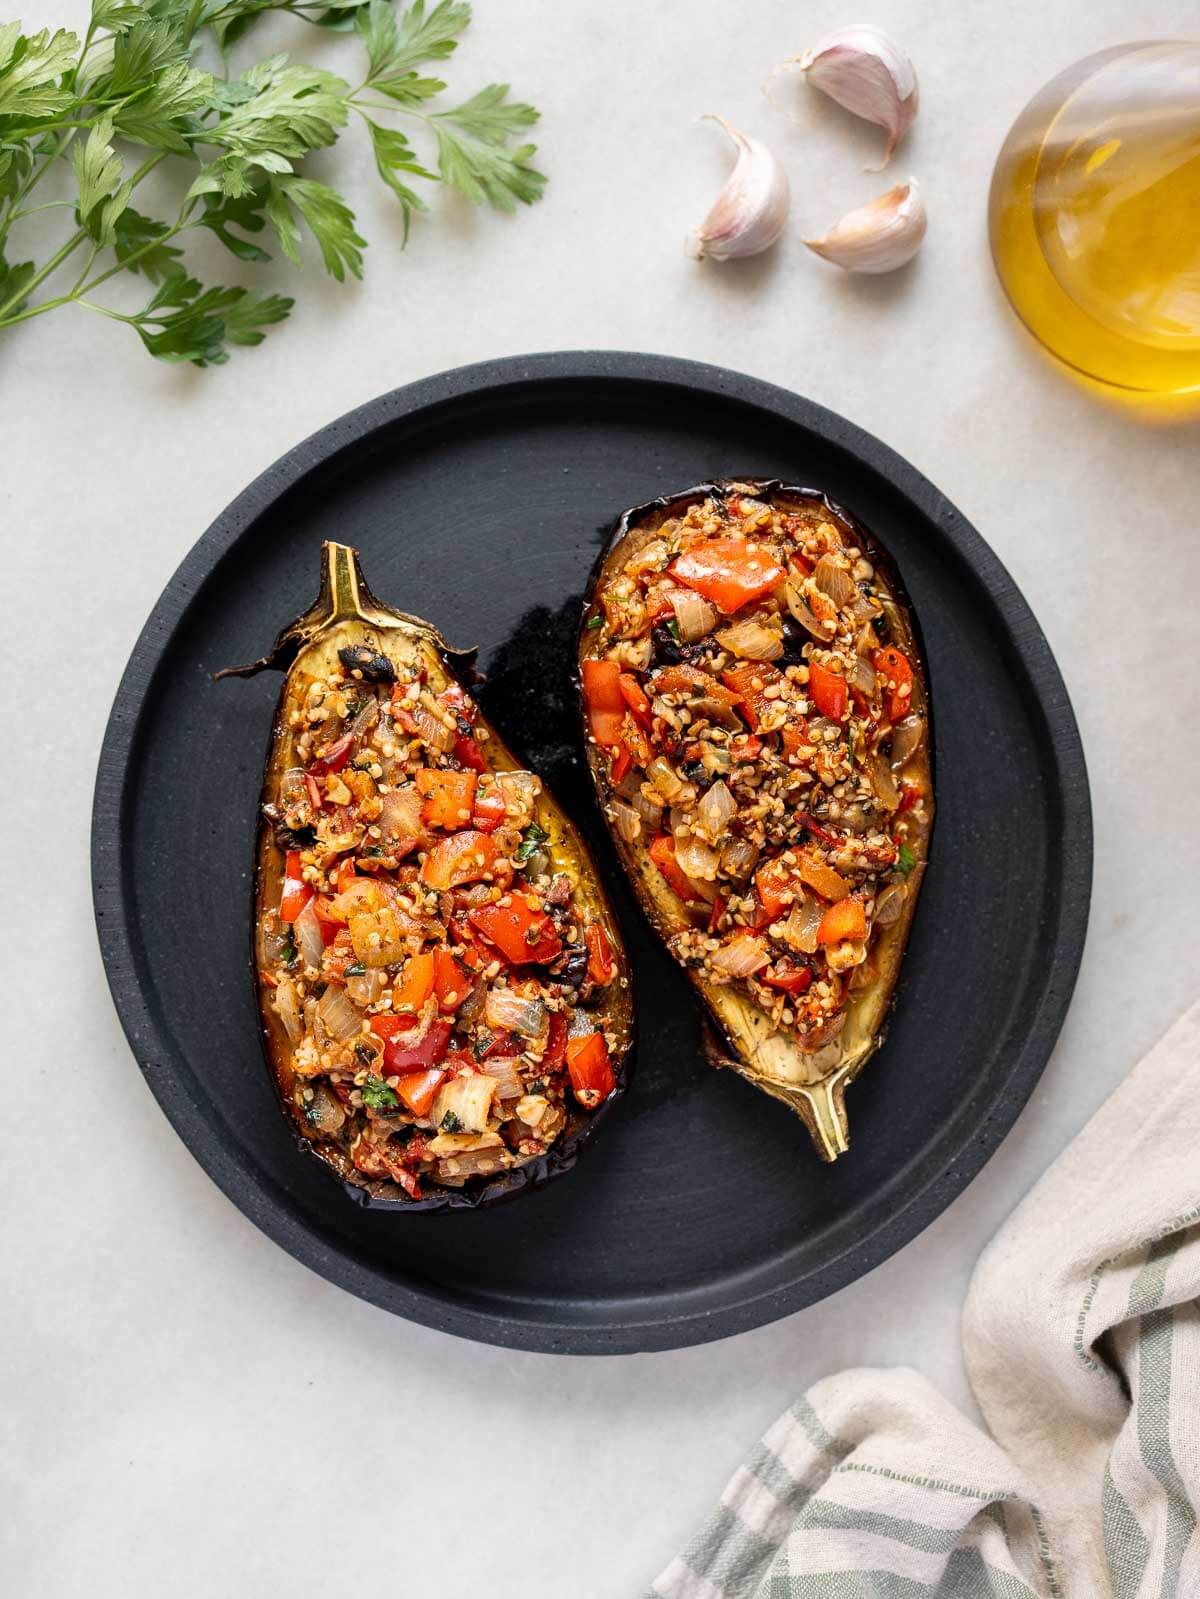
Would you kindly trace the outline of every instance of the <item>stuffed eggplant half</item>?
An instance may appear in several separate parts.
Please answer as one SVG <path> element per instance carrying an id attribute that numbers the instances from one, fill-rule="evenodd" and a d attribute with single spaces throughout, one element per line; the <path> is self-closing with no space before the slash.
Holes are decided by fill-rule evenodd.
<path id="1" fill-rule="evenodd" d="M 634 509 L 622 516 L 602 559 L 585 610 L 579 643 L 586 741 L 592 776 L 625 866 L 646 912 L 698 990 L 719 1038 L 710 1053 L 802 1116 L 822 1157 L 831 1160 L 848 1148 L 844 1091 L 882 1040 L 925 865 L 934 811 L 928 693 L 916 627 L 893 566 L 857 520 L 817 492 L 772 481 L 711 483 Z"/>
<path id="2" fill-rule="evenodd" d="M 429 624 L 385 608 L 367 589 L 353 549 L 326 544 L 319 601 L 281 635 L 271 655 L 241 672 L 287 667 L 266 770 L 256 874 L 255 956 L 267 1055 L 286 1109 L 303 1141 L 361 1198 L 422 1210 L 475 1205 L 530 1187 L 565 1170 L 621 1090 L 632 1030 L 627 960 L 609 906 L 578 834 L 546 791 L 485 724 L 466 686 L 470 657 L 452 652 Z"/>

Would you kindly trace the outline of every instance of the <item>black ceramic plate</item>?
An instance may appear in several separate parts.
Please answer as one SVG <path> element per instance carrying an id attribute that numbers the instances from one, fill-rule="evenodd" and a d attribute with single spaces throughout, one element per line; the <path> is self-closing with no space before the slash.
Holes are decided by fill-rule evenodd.
<path id="1" fill-rule="evenodd" d="M 724 1336 L 789 1313 L 852 1281 L 916 1235 L 963 1189 L 1008 1131 L 1044 1066 L 1066 1011 L 1084 941 L 1091 875 L 1090 807 L 1082 750 L 1062 680 L 1035 619 L 991 549 L 931 485 L 881 443 L 827 411 L 780 389 L 717 368 L 633 354 L 562 354 L 493 362 L 426 380 L 376 400 L 320 431 L 255 481 L 202 537 L 168 585 L 136 645 L 113 708 L 98 772 L 93 839 L 94 893 L 100 940 L 115 1001 L 138 1063 L 179 1135 L 227 1195 L 277 1242 L 326 1278 L 394 1312 L 447 1331 L 514 1347 L 591 1353 L 670 1348 Z M 319 545 L 328 536 L 359 547 L 370 583 L 388 603 L 430 619 L 456 644 L 480 646 L 485 711 L 591 835 L 629 938 L 637 980 L 640 1048 L 631 1092 L 570 1177 L 487 1212 L 405 1216 L 364 1210 L 294 1144 L 261 1056 L 248 954 L 255 813 L 277 677 L 212 683 L 215 669 L 256 657 L 315 594 Z M 896 557 L 925 633 L 935 711 L 938 821 L 890 1038 L 850 1091 L 852 1150 L 832 1167 L 817 1163 L 802 1125 L 779 1105 L 704 1062 L 688 983 L 654 941 L 623 885 L 597 820 L 576 736 L 570 681 L 578 598 L 600 543 L 623 507 L 712 477 L 777 476 L 823 489 L 858 514 Z"/>

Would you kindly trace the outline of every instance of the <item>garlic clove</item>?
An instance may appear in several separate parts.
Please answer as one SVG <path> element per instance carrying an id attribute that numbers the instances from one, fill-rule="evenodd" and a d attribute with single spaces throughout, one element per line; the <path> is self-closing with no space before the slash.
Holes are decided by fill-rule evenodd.
<path id="1" fill-rule="evenodd" d="M 883 168 L 915 117 L 918 109 L 918 84 L 912 62 L 890 37 L 874 26 L 859 23 L 833 32 L 799 57 L 799 66 L 810 82 L 852 113 L 883 127 L 889 138 L 883 161 L 871 171 Z"/>
<path id="2" fill-rule="evenodd" d="M 719 116 L 709 118 L 719 123 L 738 148 L 736 163 L 709 212 L 692 237 L 692 252 L 697 260 L 707 256 L 719 260 L 751 256 L 765 250 L 777 241 L 786 223 L 790 205 L 790 189 L 786 173 L 772 152 L 759 141 L 744 135 Z"/>
<path id="3" fill-rule="evenodd" d="M 899 185 L 865 205 L 847 214 L 820 239 L 805 240 L 806 245 L 817 254 L 848 271 L 877 274 L 891 271 L 905 264 L 916 254 L 926 233 L 927 214 L 916 180 L 911 177 L 906 184 Z"/>

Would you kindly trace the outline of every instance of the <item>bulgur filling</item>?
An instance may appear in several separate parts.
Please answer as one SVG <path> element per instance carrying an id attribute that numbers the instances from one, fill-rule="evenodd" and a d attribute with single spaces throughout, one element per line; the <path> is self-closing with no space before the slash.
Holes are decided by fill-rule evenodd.
<path id="1" fill-rule="evenodd" d="M 589 736 L 606 754 L 608 779 L 605 810 L 623 843 L 644 850 L 688 922 L 670 941 L 675 957 L 711 984 L 739 986 L 802 1051 L 816 1051 L 838 1039 L 853 984 L 868 980 L 868 958 L 881 929 L 900 920 L 929 816 L 925 762 L 914 758 L 927 737 L 927 709 L 913 661 L 891 637 L 898 615 L 895 598 L 845 524 L 817 499 L 770 504 L 731 484 L 677 515 L 653 516 L 628 536 L 624 562 L 600 586 L 585 624 L 583 674 Z"/>
<path id="2" fill-rule="evenodd" d="M 546 1153 L 579 1116 L 598 1107 L 615 1087 L 608 1039 L 589 1007 L 618 976 L 615 955 L 603 927 L 579 909 L 567 874 L 553 872 L 545 832 L 536 819 L 540 780 L 528 771 L 491 771 L 484 755 L 488 737 L 471 696 L 456 685 L 435 696 L 422 669 L 403 666 L 364 645 L 342 649 L 332 675 L 311 679 L 286 731 L 294 758 L 266 812 L 286 861 L 279 903 L 259 918 L 259 970 L 290 1047 L 293 1106 L 308 1137 L 342 1151 L 362 1176 L 395 1182 L 416 1199 L 425 1183 L 455 1187 L 526 1164 Z"/>

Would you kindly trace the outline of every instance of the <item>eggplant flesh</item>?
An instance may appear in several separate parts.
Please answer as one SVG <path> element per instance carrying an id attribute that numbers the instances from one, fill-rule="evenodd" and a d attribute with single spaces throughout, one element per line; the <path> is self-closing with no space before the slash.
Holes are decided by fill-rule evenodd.
<path id="1" fill-rule="evenodd" d="M 845 1091 L 883 1041 L 927 861 L 934 814 L 930 701 L 919 628 L 892 560 L 856 517 L 819 491 L 773 479 L 711 482 L 631 508 L 620 517 L 597 563 L 584 605 L 579 641 L 584 739 L 593 780 L 620 859 L 647 917 L 687 973 L 704 1007 L 706 1053 L 800 1115 L 822 1160 L 832 1161 L 849 1149 Z M 612 692 L 613 663 L 620 668 L 624 707 Z"/>
<path id="2" fill-rule="evenodd" d="M 528 1190 L 566 1172 L 626 1090 L 633 1031 L 629 967 L 620 933 L 585 844 L 557 803 L 484 721 L 470 693 L 474 652 L 452 650 L 432 625 L 383 605 L 369 590 L 353 548 L 331 542 L 323 545 L 320 597 L 282 632 L 267 657 L 218 676 L 285 670 L 266 763 L 255 869 L 253 959 L 266 1057 L 284 1109 L 303 1147 L 337 1175 L 351 1198 L 376 1208 L 424 1212 L 478 1207 Z M 443 1005 L 442 981 L 398 1041 L 453 1031 L 427 1069 L 447 1069 L 432 1106 L 397 1099 L 421 1061 L 392 1071 L 371 1021 L 398 1006 L 415 959 L 442 948 L 458 955 L 457 981 L 471 994 L 460 1010 Z M 419 824 L 416 842 L 387 834 L 387 811 L 347 849 L 338 828 L 353 827 L 360 795 L 386 806 L 416 765 L 474 786 L 474 812 Z M 346 890 L 403 915 L 389 927 L 409 939 L 364 968 L 358 925 L 339 965 L 336 920 L 305 945 L 302 919 L 318 907 L 331 917 Z M 509 960 L 469 919 L 489 901 L 521 907 L 531 951 Z M 608 1071 L 581 1088 L 568 1052 L 572 1040 L 595 1032 L 605 1041 Z M 343 1044 L 357 1053 L 348 1070 L 315 1073 L 309 1045 L 337 1050 L 353 1016 L 342 1003 L 351 991 L 362 1032 Z M 487 827 L 488 872 L 464 879 L 452 860 L 455 843 Z M 403 1168 L 412 1139 L 492 1146 L 461 1155 L 452 1147 L 414 1176 Z M 313 698 L 340 677 L 355 700 L 313 723 Z M 600 976 L 565 972 L 586 931 L 603 958 Z M 483 1058 L 485 1017 L 493 1014 L 518 1030 L 491 1029 L 506 1059 Z M 498 1083 L 491 1101 L 475 1092 L 490 1073 Z M 290 887 L 297 865 L 317 884 Z M 346 734 L 356 755 L 348 766 L 338 738 Z M 420 698 L 391 703 L 416 681 Z M 512 1108 L 518 1081 L 523 1095 L 519 1123 Z M 280 978 L 290 984 L 282 1009 Z M 448 859 L 441 877 L 430 866 Z M 362 743 L 372 723 L 376 742 Z"/>

